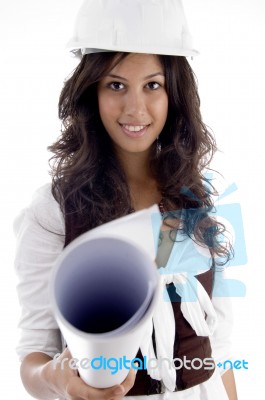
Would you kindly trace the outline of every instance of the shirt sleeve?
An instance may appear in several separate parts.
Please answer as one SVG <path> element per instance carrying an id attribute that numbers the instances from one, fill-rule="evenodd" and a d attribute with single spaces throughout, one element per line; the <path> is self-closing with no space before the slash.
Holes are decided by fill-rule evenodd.
<path id="1" fill-rule="evenodd" d="M 210 339 L 212 350 L 212 354 L 221 375 L 227 371 L 224 368 L 224 362 L 228 360 L 233 361 L 232 346 L 231 339 L 233 327 L 233 312 L 231 296 L 230 296 L 226 279 L 226 274 L 225 270 L 223 271 L 215 271 L 215 280 L 212 301 L 214 307 L 218 318 L 217 323 L 217 327 Z"/>
<path id="2" fill-rule="evenodd" d="M 16 350 L 18 355 L 21 360 L 28 354 L 32 352 L 42 352 L 47 354 L 52 357 L 57 353 L 62 351 L 62 341 L 60 331 L 51 309 L 49 291 L 49 282 L 52 269 L 58 256 L 61 252 L 64 246 L 64 220 L 59 205 L 53 197 L 51 191 L 51 185 L 47 184 L 39 189 L 35 194 L 29 207 L 23 210 L 14 222 L 14 229 L 17 239 L 17 246 L 15 260 L 15 268 L 18 279 L 17 289 L 18 297 L 21 308 L 21 315 L 19 323 L 20 337 Z"/>

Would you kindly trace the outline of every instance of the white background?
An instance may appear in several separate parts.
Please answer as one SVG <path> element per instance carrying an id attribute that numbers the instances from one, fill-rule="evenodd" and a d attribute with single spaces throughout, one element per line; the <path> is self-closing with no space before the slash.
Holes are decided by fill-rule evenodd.
<path id="1" fill-rule="evenodd" d="M 236 182 L 239 191 L 225 201 L 240 201 L 243 214 L 248 256 L 248 265 L 231 268 L 231 274 L 244 282 L 248 292 L 245 298 L 234 299 L 235 314 L 234 343 L 234 354 L 236 359 L 246 359 L 249 363 L 249 370 L 236 370 L 236 375 L 240 400 L 263 399 L 262 389 L 264 380 L 263 366 L 264 348 L 264 309 L 264 262 L 262 257 L 264 224 L 263 176 L 264 170 L 263 162 L 264 156 L 265 72 L 265 13 L 263 0 L 184 0 L 190 26 L 201 55 L 191 63 L 198 78 L 204 120 L 214 131 L 221 152 L 217 155 L 214 165 L 231 182 Z M 63 81 L 77 63 L 64 52 L 64 46 L 72 34 L 73 18 L 81 1 L 77 0 L 0 0 L 0 110 L 1 154 L 0 158 L 1 184 L 0 208 L 1 248 L 0 279 L 1 329 L 0 354 L 1 398 L 29 399 L 19 380 L 19 366 L 14 349 L 17 337 L 16 326 L 19 314 L 15 290 L 15 276 L 13 271 L 14 241 L 12 230 L 12 221 L 21 208 L 28 204 L 34 190 L 49 179 L 46 147 L 56 139 L 60 131 L 60 123 L 57 118 L 57 103 Z"/>

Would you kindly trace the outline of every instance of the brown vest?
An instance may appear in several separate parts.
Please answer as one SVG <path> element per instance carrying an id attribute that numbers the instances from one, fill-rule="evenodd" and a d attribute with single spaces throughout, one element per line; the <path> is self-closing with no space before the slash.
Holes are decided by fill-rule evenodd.
<path id="1" fill-rule="evenodd" d="M 180 307 L 180 297 L 176 294 L 174 284 L 172 283 L 166 286 L 173 308 L 175 319 L 175 328 L 174 359 L 177 358 L 183 360 L 185 355 L 187 360 L 193 360 L 194 358 L 198 358 L 202 360 L 206 358 L 211 358 L 211 349 L 210 342 L 208 337 L 197 336 L 195 332 L 183 316 Z M 214 372 L 214 368 L 208 370 L 203 368 L 197 369 L 188 369 L 184 367 L 176 370 L 176 387 L 175 391 L 179 391 L 187 389 L 204 382 L 210 378 Z M 148 395 L 163 393 L 161 382 L 153 379 L 148 375 L 146 370 L 138 370 L 135 383 L 133 387 L 127 394 L 127 396 Z M 196 277 L 205 289 L 211 298 L 212 295 L 214 270 L 210 270 L 196 276 Z M 140 349 L 137 356 L 137 358 L 143 359 Z M 154 333 L 153 337 L 154 349 L 155 347 Z M 179 368 L 179 363 L 176 363 L 176 368 Z"/>

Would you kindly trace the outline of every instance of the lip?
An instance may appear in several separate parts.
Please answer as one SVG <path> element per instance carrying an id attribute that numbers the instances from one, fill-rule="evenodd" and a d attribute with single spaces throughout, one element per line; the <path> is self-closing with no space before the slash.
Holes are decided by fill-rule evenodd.
<path id="1" fill-rule="evenodd" d="M 139 138 L 143 136 L 144 136 L 150 125 L 151 124 L 123 124 L 119 123 L 120 126 L 122 130 L 125 135 L 131 138 Z M 126 130 L 126 125 L 133 126 L 144 126 L 144 128 L 139 131 L 131 131 L 127 129 Z"/>

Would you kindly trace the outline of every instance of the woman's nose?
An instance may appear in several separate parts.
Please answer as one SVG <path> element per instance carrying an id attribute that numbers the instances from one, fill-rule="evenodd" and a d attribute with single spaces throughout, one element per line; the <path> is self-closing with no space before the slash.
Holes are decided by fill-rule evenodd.
<path id="1" fill-rule="evenodd" d="M 138 116 L 143 116 L 146 112 L 146 106 L 145 97 L 143 93 L 139 93 L 138 91 L 129 91 L 126 95 L 124 101 L 124 111 L 127 116 L 137 117 Z"/>

